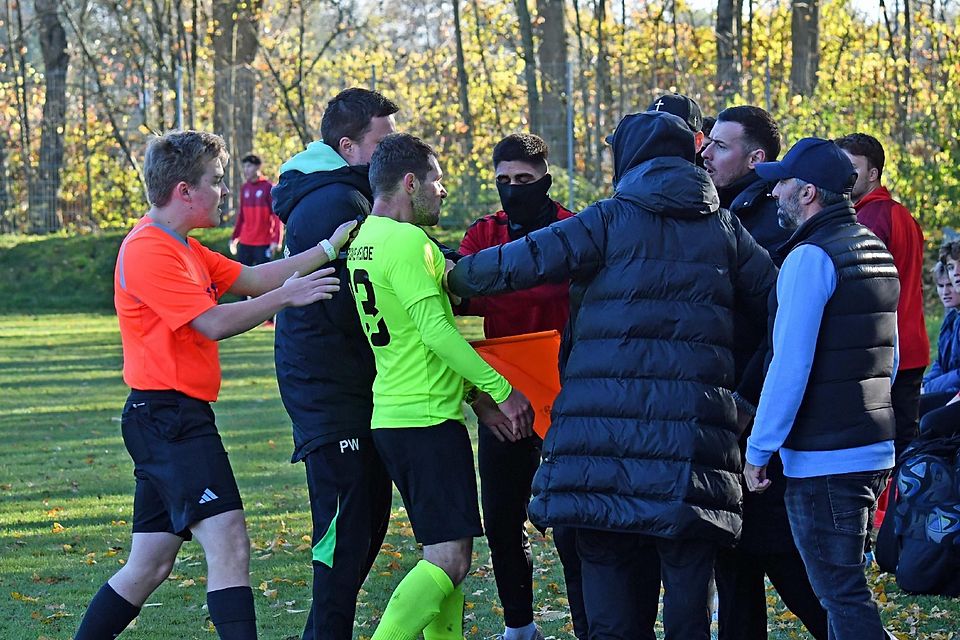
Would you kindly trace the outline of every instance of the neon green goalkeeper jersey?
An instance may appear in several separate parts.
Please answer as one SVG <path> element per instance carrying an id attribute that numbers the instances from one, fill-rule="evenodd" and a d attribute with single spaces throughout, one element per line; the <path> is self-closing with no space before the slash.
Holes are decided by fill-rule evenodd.
<path id="1" fill-rule="evenodd" d="M 438 424 L 449 419 L 463 421 L 462 399 L 465 380 L 491 395 L 497 403 L 504 401 L 512 390 L 508 382 L 480 358 L 456 329 L 450 302 L 442 286 L 445 260 L 439 249 L 418 226 L 371 214 L 366 218 L 348 251 L 347 264 L 350 275 L 350 284 L 364 331 L 374 353 L 377 371 L 373 387 L 374 404 L 372 428 L 424 427 Z"/>

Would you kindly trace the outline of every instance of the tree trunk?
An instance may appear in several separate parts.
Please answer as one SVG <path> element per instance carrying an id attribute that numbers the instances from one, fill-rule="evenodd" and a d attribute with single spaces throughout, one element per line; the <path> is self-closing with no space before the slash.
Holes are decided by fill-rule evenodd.
<path id="1" fill-rule="evenodd" d="M 40 27 L 39 38 L 44 67 L 44 103 L 42 111 L 41 136 L 38 171 L 29 198 L 30 230 L 35 233 L 55 232 L 62 227 L 62 219 L 58 212 L 58 200 L 64 151 L 64 133 L 66 125 L 66 78 L 69 62 L 65 29 L 60 21 L 58 10 L 59 2 L 52 0 L 35 0 L 35 9 Z"/>
<path id="2" fill-rule="evenodd" d="M 253 67 L 259 44 L 258 37 L 262 0 L 253 0 L 241 4 L 237 14 L 235 39 L 234 100 L 234 126 L 230 149 L 237 161 L 231 163 L 234 189 L 238 191 L 243 180 L 239 159 L 248 154 L 254 152 L 254 116 L 256 99 L 257 75 Z"/>
<path id="3" fill-rule="evenodd" d="M 754 0 L 748 0 L 748 18 L 744 61 L 740 71 L 747 76 L 745 97 L 747 104 L 753 104 L 753 81 L 755 64 L 754 55 L 754 37 L 753 32 Z"/>
<path id="4" fill-rule="evenodd" d="M 614 126 L 611 114 L 613 106 L 612 86 L 610 75 L 610 68 L 606 38 L 606 0 L 597 0 L 595 10 L 595 17 L 597 25 L 597 61 L 595 114 L 597 157 L 602 157 L 606 145 L 605 136 L 613 131 Z M 594 183 L 599 184 L 602 178 L 602 166 L 597 162 Z"/>
<path id="5" fill-rule="evenodd" d="M 12 209 L 9 192 L 7 188 L 7 150 L 10 145 L 6 132 L 0 132 L 0 233 L 10 233 L 16 231 L 12 218 L 10 214 Z"/>
<path id="6" fill-rule="evenodd" d="M 537 82 L 537 64 L 534 45 L 532 24 L 526 0 L 514 0 L 519 22 L 522 45 L 522 55 L 525 65 L 525 79 L 527 88 L 528 116 L 528 123 L 530 131 L 536 134 L 540 134 L 542 130 L 539 92 Z"/>
<path id="7" fill-rule="evenodd" d="M 565 126 L 566 101 L 572 98 L 566 95 L 567 42 L 564 17 L 564 0 L 537 0 L 540 43 L 538 52 L 542 86 L 542 104 L 543 122 L 542 135 L 547 143 L 553 163 L 563 167 L 567 166 L 567 138 Z"/>
<path id="8" fill-rule="evenodd" d="M 718 0 L 717 9 L 716 31 L 717 49 L 717 69 L 716 86 L 717 106 L 718 110 L 723 109 L 734 92 L 735 73 L 733 47 L 733 9 L 735 4 L 734 0 Z"/>
<path id="9" fill-rule="evenodd" d="M 575 32 L 577 40 L 578 60 L 578 67 L 580 71 L 577 75 L 579 85 L 581 108 L 581 116 L 583 123 L 584 138 L 583 142 L 584 156 L 584 166 L 590 168 L 600 164 L 599 160 L 595 162 L 595 147 L 593 143 L 593 130 L 590 125 L 589 118 L 590 93 L 588 80 L 584 71 L 587 67 L 586 52 L 584 41 L 584 29 L 582 25 L 581 16 L 578 0 L 572 0 L 575 20 Z"/>
<path id="10" fill-rule="evenodd" d="M 503 135 L 503 121 L 501 113 L 501 97 L 498 95 L 485 53 L 485 47 L 488 41 L 484 36 L 484 29 L 482 25 L 482 17 L 478 0 L 471 0 L 474 11 L 475 18 L 474 23 L 474 34 L 478 49 L 478 52 L 487 87 L 490 95 L 490 103 L 493 109 L 496 127 L 496 131 L 498 135 Z"/>
<path id="11" fill-rule="evenodd" d="M 212 39 L 214 70 L 214 132 L 226 138 L 233 129 L 233 111 L 234 89 L 233 83 L 235 16 L 236 2 L 229 0 L 215 0 L 212 7 L 213 23 Z"/>
<path id="12" fill-rule="evenodd" d="M 904 50 L 903 54 L 906 61 L 904 68 L 903 95 L 898 108 L 900 135 L 901 143 L 905 145 L 909 142 L 911 135 L 910 127 L 908 121 L 910 110 L 910 100 L 913 94 L 911 69 L 913 64 L 912 50 L 913 46 L 911 9 L 910 0 L 903 0 L 904 4 Z"/>
<path id="13" fill-rule="evenodd" d="M 19 150 L 21 169 L 28 194 L 33 191 L 33 172 L 31 156 L 32 143 L 31 122 L 27 93 L 29 85 L 27 76 L 26 51 L 23 41 L 24 36 L 22 14 L 20 4 L 6 0 L 5 4 L 4 25 L 7 37 L 7 44 L 5 51 L 7 58 L 7 66 L 11 74 L 16 77 L 14 94 L 16 104 L 19 139 Z"/>
<path id="14" fill-rule="evenodd" d="M 459 103 L 463 125 L 463 156 L 467 162 L 467 173 L 464 177 L 464 182 L 465 191 L 462 203 L 465 207 L 463 213 L 467 214 L 469 210 L 477 201 L 476 168 L 473 164 L 474 138 L 474 124 L 471 112 L 469 98 L 469 85 L 465 62 L 460 14 L 460 0 L 453 0 L 453 11 L 456 52 L 456 60 L 458 93 Z M 470 215 L 464 215 L 462 219 L 469 220 Z"/>
<path id="15" fill-rule="evenodd" d="M 791 95 L 812 96 L 816 86 L 819 61 L 819 0 L 791 0 L 792 8 L 791 38 L 792 50 L 790 81 L 790 89 Z"/>

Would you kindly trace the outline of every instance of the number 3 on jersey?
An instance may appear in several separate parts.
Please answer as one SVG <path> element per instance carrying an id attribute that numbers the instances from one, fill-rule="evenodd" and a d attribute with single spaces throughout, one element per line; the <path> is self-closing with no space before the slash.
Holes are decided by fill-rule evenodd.
<path id="1" fill-rule="evenodd" d="M 369 335 L 372 346 L 381 347 L 388 345 L 391 338 L 384 320 L 381 316 L 378 321 L 376 317 L 381 315 L 377 307 L 374 288 L 367 271 L 362 269 L 354 269 L 353 274 L 353 288 L 355 296 L 360 300 L 364 315 L 363 319 L 365 331 Z M 361 299 L 361 287 L 363 288 L 365 299 Z M 373 331 L 373 325 L 376 320 L 376 332 Z"/>

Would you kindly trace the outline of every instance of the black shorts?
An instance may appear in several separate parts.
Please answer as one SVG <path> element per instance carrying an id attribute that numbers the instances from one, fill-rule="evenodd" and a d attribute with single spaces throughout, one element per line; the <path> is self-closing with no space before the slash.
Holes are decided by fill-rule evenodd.
<path id="1" fill-rule="evenodd" d="M 266 263 L 271 261 L 271 257 L 268 253 L 269 249 L 269 245 L 247 245 L 238 243 L 237 252 L 237 260 L 242 264 L 246 266 L 255 266 Z"/>
<path id="2" fill-rule="evenodd" d="M 243 508 L 239 492 L 227 455 L 216 427 L 214 414 L 209 403 L 194 399 L 175 391 L 143 391 L 133 390 L 127 400 L 122 417 L 122 435 L 127 450 L 133 460 L 136 485 L 134 500 L 133 533 L 168 532 L 188 540 L 192 538 L 189 525 L 215 515 Z"/>
<path id="3" fill-rule="evenodd" d="M 372 430 L 373 440 L 388 472 L 401 495 L 417 541 L 425 546 L 483 535 L 479 512 L 477 487 L 472 446 L 465 426 L 457 421 L 449 420 L 441 424 L 428 427 L 400 428 L 380 428 Z"/>

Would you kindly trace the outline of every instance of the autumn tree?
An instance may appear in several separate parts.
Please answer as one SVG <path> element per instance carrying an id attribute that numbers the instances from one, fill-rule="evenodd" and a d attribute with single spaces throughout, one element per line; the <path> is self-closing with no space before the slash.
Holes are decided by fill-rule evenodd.
<path id="1" fill-rule="evenodd" d="M 544 138 L 548 145 L 552 164 L 567 167 L 566 105 L 568 98 L 566 94 L 568 50 L 564 0 L 537 0 L 539 43 L 538 53 L 542 90 L 541 110 L 543 117 L 540 131 L 533 130 Z"/>
<path id="2" fill-rule="evenodd" d="M 519 53 L 524 63 L 524 80 L 526 88 L 526 95 L 529 130 L 537 133 L 542 130 L 540 93 L 538 85 L 537 62 L 534 40 L 534 31 L 527 0 L 514 0 L 521 39 L 521 49 Z"/>
<path id="3" fill-rule="evenodd" d="M 718 101 L 721 105 L 726 103 L 737 91 L 739 87 L 739 73 L 736 65 L 734 27 L 734 13 L 739 7 L 739 0 L 718 0 L 716 18 L 716 93 Z"/>
<path id="4" fill-rule="evenodd" d="M 791 42 L 792 46 L 790 81 L 790 91 L 792 95 L 811 96 L 816 86 L 820 55 L 820 0 L 792 0 Z"/>
<path id="5" fill-rule="evenodd" d="M 35 11 L 39 29 L 39 39 L 44 68 L 43 103 L 38 169 L 29 200 L 31 228 L 34 232 L 56 231 L 63 225 L 57 208 L 60 186 L 60 173 L 63 162 L 64 146 L 63 142 L 66 123 L 66 81 L 69 62 L 66 34 L 58 14 L 59 3 L 52 0 L 35 0 Z"/>
<path id="6" fill-rule="evenodd" d="M 262 0 L 213 0 L 213 23 L 212 42 L 214 57 L 214 130 L 225 138 L 228 147 L 240 158 L 253 150 L 255 100 L 257 75 L 252 65 L 256 57 L 259 45 L 259 23 L 262 6 Z M 239 162 L 233 162 L 230 169 L 231 177 L 230 183 L 237 191 L 243 180 Z"/>

